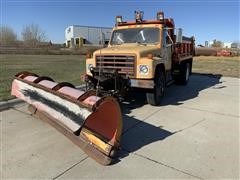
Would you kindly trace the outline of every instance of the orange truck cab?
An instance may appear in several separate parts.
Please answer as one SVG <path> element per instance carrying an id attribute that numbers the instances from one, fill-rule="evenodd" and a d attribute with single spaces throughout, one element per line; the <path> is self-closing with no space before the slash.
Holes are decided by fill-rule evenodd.
<path id="1" fill-rule="evenodd" d="M 154 105 L 159 105 L 162 99 L 167 83 L 174 81 L 180 84 L 187 84 L 192 67 L 192 61 L 195 51 L 194 37 L 186 37 L 182 36 L 182 29 L 175 29 L 175 27 L 173 19 L 166 19 L 163 12 L 158 12 L 156 20 L 143 20 L 143 11 L 135 11 L 135 21 L 123 21 L 121 16 L 116 16 L 116 24 L 112 31 L 111 38 L 107 47 L 96 51 L 92 54 L 87 54 L 86 65 L 86 83 L 88 88 L 98 89 L 102 93 L 106 92 L 118 97 L 124 97 L 125 93 L 136 88 L 140 88 L 146 90 L 146 98 L 149 104 Z"/>

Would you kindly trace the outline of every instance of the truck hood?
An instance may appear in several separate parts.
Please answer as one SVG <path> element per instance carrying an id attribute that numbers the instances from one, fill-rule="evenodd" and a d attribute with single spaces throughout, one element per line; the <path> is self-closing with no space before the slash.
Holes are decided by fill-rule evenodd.
<path id="1" fill-rule="evenodd" d="M 101 49 L 94 52 L 94 57 L 95 55 L 104 54 L 114 55 L 117 54 L 133 54 L 139 56 L 147 56 L 148 53 L 154 53 L 155 51 L 159 51 L 159 48 L 157 46 L 147 45 L 118 45 L 116 46 L 112 46 Z"/>

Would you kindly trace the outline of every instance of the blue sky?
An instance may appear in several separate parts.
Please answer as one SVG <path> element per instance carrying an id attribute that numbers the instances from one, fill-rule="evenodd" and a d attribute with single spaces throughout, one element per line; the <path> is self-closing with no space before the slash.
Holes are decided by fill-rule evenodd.
<path id="1" fill-rule="evenodd" d="M 131 20 L 134 18 L 134 10 L 144 10 L 144 19 L 155 19 L 157 11 L 162 10 L 164 11 L 166 17 L 173 17 L 177 28 L 178 26 L 184 29 L 184 35 L 190 36 L 192 35 L 196 36 L 197 44 L 204 44 L 205 40 L 211 40 L 215 39 L 230 42 L 239 40 L 239 0 L 212 0 L 208 1 L 204 0 L 200 1 L 186 0 L 171 0 L 167 1 L 153 0 L 132 1 L 134 0 L 111 1 L 104 0 L 100 1 L 94 0 L 84 1 L 68 0 L 1 0 L 1 25 L 6 25 L 12 27 L 20 39 L 23 26 L 33 23 L 39 24 L 40 27 L 46 32 L 48 39 L 53 42 L 62 43 L 64 42 L 64 30 L 67 26 L 72 24 L 110 27 L 114 26 L 115 18 L 116 15 L 122 15 L 124 19 Z"/>

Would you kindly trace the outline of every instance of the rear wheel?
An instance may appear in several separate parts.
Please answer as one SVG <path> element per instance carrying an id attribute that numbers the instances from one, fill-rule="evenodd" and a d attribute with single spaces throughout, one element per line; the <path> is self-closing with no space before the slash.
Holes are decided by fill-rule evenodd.
<path id="1" fill-rule="evenodd" d="M 188 62 L 184 62 L 186 63 L 182 63 L 180 67 L 180 74 L 175 76 L 175 78 L 174 78 L 177 84 L 186 85 L 188 83 L 190 74 L 191 74 L 191 64 Z"/>
<path id="2" fill-rule="evenodd" d="M 154 106 L 155 106 L 159 105 L 163 97 L 165 89 L 166 82 L 165 81 L 165 75 L 163 71 L 161 70 L 160 70 L 156 73 L 155 77 L 156 75 L 155 79 L 155 83 L 153 91 L 149 93 L 146 93 L 146 98 L 148 103 Z"/>

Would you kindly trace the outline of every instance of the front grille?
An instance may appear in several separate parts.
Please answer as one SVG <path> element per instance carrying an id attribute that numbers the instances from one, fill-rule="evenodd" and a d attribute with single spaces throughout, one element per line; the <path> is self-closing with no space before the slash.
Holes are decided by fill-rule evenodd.
<path id="1" fill-rule="evenodd" d="M 100 68 L 101 65 L 101 69 L 110 70 L 118 70 L 116 71 L 120 74 L 131 76 L 134 76 L 135 74 L 135 56 L 121 55 L 99 55 L 97 56 L 96 57 L 96 67 L 99 68 Z"/>

